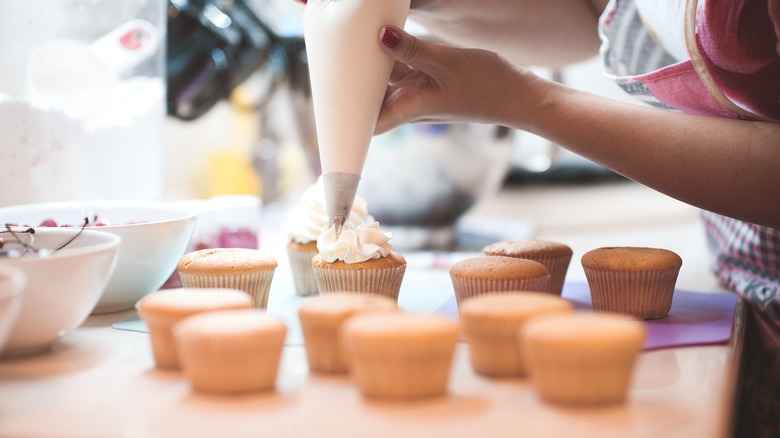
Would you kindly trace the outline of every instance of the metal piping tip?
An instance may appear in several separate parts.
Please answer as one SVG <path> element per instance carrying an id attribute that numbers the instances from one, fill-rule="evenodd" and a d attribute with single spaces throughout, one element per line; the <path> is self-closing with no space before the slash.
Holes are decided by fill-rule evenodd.
<path id="1" fill-rule="evenodd" d="M 335 227 L 336 237 L 339 237 L 344 225 L 346 222 L 346 217 L 342 217 L 340 216 L 338 217 L 330 218 L 330 221 L 329 228 L 334 227 Z"/>
<path id="2" fill-rule="evenodd" d="M 327 216 L 329 220 L 329 228 L 335 226 L 337 236 L 339 236 L 351 212 L 353 203 L 355 198 L 360 177 L 359 175 L 340 172 L 327 172 L 322 175 L 325 192 L 325 203 Z"/>

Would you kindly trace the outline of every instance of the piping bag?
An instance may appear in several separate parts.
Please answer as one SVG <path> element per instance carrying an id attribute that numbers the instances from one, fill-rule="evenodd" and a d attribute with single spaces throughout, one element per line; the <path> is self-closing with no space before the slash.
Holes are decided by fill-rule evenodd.
<path id="1" fill-rule="evenodd" d="M 337 236 L 349 216 L 356 194 L 365 160 L 393 66 L 393 60 L 386 55 L 379 46 L 379 30 L 386 25 L 403 26 L 409 12 L 410 0 L 308 0 L 303 15 L 304 36 L 308 61 L 315 121 L 325 195 L 325 206 L 330 228 L 335 226 Z"/>

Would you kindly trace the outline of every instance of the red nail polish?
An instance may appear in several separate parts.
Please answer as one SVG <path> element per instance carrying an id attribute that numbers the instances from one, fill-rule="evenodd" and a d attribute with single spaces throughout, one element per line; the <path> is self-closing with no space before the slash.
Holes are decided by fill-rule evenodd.
<path id="1" fill-rule="evenodd" d="M 401 40 L 401 35 L 396 29 L 389 27 L 384 27 L 381 32 L 380 39 L 382 43 L 388 47 L 392 48 L 396 48 L 400 44 Z"/>

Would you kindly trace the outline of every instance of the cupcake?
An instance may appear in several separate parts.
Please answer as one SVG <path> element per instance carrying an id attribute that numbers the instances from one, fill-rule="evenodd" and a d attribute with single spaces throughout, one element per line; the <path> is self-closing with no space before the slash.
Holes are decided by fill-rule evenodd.
<path id="1" fill-rule="evenodd" d="M 290 240 L 287 245 L 287 252 L 290 263 L 290 267 L 296 293 L 301 296 L 309 296 L 318 294 L 318 290 L 312 266 L 312 260 L 318 253 L 316 244 L 316 240 L 304 243 L 294 240 Z"/>
<path id="2" fill-rule="evenodd" d="M 352 378 L 364 396 L 381 398 L 406 399 L 438 396 L 446 393 L 454 351 L 458 336 L 457 324 L 443 317 L 399 312 L 373 312 L 352 317 L 343 324 L 341 334 Z"/>
<path id="3" fill-rule="evenodd" d="M 299 318 L 305 343 L 306 352 L 310 370 L 319 372 L 342 373 L 348 371 L 348 365 L 343 354 L 343 349 L 339 335 L 340 326 L 350 317 L 368 312 L 375 312 L 398 311 L 396 301 L 391 298 L 377 295 L 357 294 L 332 294 L 314 297 L 302 303 L 299 309 Z"/>
<path id="4" fill-rule="evenodd" d="M 154 292 L 141 299 L 137 306 L 141 318 L 145 323 L 148 329 L 155 363 L 159 368 L 170 369 L 179 369 L 178 357 L 172 333 L 172 327 L 178 322 L 188 317 L 200 313 L 221 310 L 252 308 L 252 301 L 249 295 L 242 291 L 230 289 L 184 289 L 167 289 Z"/>
<path id="5" fill-rule="evenodd" d="M 290 216 L 284 228 L 290 238 L 287 248 L 295 287 L 297 295 L 306 296 L 317 294 L 318 290 L 312 267 L 312 258 L 318 254 L 316 241 L 328 222 L 324 202 L 325 193 L 321 177 L 303 193 L 300 203 Z M 368 212 L 365 200 L 357 195 L 353 204 L 351 213 L 346 224 L 347 228 L 355 228 L 360 225 L 373 223 L 374 219 Z"/>
<path id="6" fill-rule="evenodd" d="M 562 290 L 565 278 L 573 252 L 569 246 L 561 243 L 543 240 L 531 239 L 533 240 L 511 241 L 507 241 L 495 243 L 487 246 L 483 248 L 483 254 L 490 256 L 505 256 L 533 260 L 542 263 L 548 270 L 551 276 L 550 284 L 548 292 L 558 295 L 561 295 Z"/>
<path id="7" fill-rule="evenodd" d="M 542 399 L 552 403 L 589 405 L 596 404 L 618 403 L 625 400 L 636 360 L 645 339 L 645 329 L 642 323 L 632 318 L 619 315 L 595 315 L 589 312 L 575 312 L 573 313 L 542 316 L 528 321 L 521 332 L 520 343 L 526 362 L 532 387 Z"/>
<path id="8" fill-rule="evenodd" d="M 545 292 L 549 289 L 550 273 L 544 265 L 536 261 L 502 256 L 488 256 L 464 259 L 454 264 L 449 271 L 454 290 L 458 309 L 465 300 L 482 294 L 509 291 L 532 291 Z"/>
<path id="9" fill-rule="evenodd" d="M 592 250 L 583 255 L 581 260 L 590 290 L 594 312 L 623 314 L 646 320 L 666 317 L 670 309 L 676 281 L 682 262 L 681 258 L 670 250 L 639 247 L 612 247 Z"/>
<path id="10" fill-rule="evenodd" d="M 200 391 L 230 393 L 268 390 L 274 388 L 287 328 L 283 320 L 258 309 L 245 309 L 211 312 L 192 316 L 176 324 L 172 329 L 182 370 L 193 388 Z"/>
<path id="11" fill-rule="evenodd" d="M 367 225 L 362 225 L 355 228 L 344 228 L 337 237 L 333 227 L 321 234 L 317 244 L 320 253 L 311 260 L 320 294 L 340 293 L 347 291 L 351 293 L 362 293 L 382 295 L 397 300 L 406 267 L 405 258 L 400 254 L 391 250 L 391 246 L 388 241 L 390 237 L 380 232 L 378 222 Z"/>
<path id="12" fill-rule="evenodd" d="M 264 309 L 267 305 L 270 287 L 277 264 L 276 259 L 271 255 L 260 250 L 241 248 L 216 248 L 200 250 L 188 253 L 181 257 L 177 265 L 177 269 L 184 287 L 209 288 L 213 287 L 238 289 L 247 292 L 252 298 L 254 307 Z"/>
<path id="13" fill-rule="evenodd" d="M 472 367 L 476 373 L 491 376 L 524 376 L 526 371 L 520 347 L 520 332 L 525 323 L 537 316 L 573 312 L 574 308 L 571 302 L 560 297 L 540 292 L 506 292 L 507 293 L 481 295 L 470 299 L 462 304 L 460 314 L 460 327 L 468 342 Z"/>

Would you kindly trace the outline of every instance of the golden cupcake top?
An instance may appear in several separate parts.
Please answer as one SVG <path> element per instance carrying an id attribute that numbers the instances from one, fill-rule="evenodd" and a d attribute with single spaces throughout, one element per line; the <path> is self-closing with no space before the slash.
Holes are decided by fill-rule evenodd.
<path id="1" fill-rule="evenodd" d="M 359 312 L 376 310 L 383 311 L 394 311 L 398 310 L 396 301 L 388 297 L 378 295 L 358 293 L 333 293 L 335 294 L 322 295 L 306 300 L 299 308 L 299 314 L 301 318 L 321 316 L 319 317 L 342 318 Z"/>
<path id="2" fill-rule="evenodd" d="M 669 250 L 664 249 L 641 247 L 604 247 L 589 251 L 582 256 L 581 261 L 583 267 L 594 269 L 619 270 L 631 271 L 648 270 L 656 270 L 679 269 L 682 264 L 682 259 L 675 253 Z"/>
<path id="3" fill-rule="evenodd" d="M 514 279 L 536 278 L 548 276 L 549 272 L 543 264 L 532 260 L 501 256 L 486 256 L 484 257 L 475 257 L 462 260 L 454 264 L 450 269 L 449 273 L 460 277 L 471 278 Z"/>
<path id="4" fill-rule="evenodd" d="M 251 297 L 246 293 L 239 290 L 223 288 L 210 288 L 206 289 L 190 288 L 160 290 L 152 293 L 143 298 L 138 305 L 138 309 L 141 315 L 173 316 L 189 314 L 212 310 L 250 308 L 252 304 Z"/>
<path id="5" fill-rule="evenodd" d="M 616 315 L 596 315 L 590 312 L 581 311 L 569 313 L 551 314 L 529 320 L 524 326 L 523 335 L 526 341 L 540 343 L 552 347 L 575 349 L 598 349 L 599 347 L 620 346 L 641 348 L 646 336 L 646 329 L 643 323 L 631 317 Z"/>
<path id="6" fill-rule="evenodd" d="M 282 319 L 258 309 L 238 309 L 236 310 L 224 310 L 202 313 L 190 317 L 177 324 L 174 330 L 178 333 L 185 333 L 189 336 L 206 337 L 226 337 L 263 334 L 284 336 L 288 328 Z"/>
<path id="7" fill-rule="evenodd" d="M 570 256 L 574 253 L 570 247 L 562 243 L 552 241 L 533 239 L 528 240 L 508 241 L 498 242 L 487 246 L 483 248 L 483 253 L 492 256 L 496 255 L 500 256 L 519 257 L 562 256 Z"/>
<path id="8" fill-rule="evenodd" d="M 539 315 L 560 312 L 574 312 L 574 307 L 572 302 L 559 296 L 538 292 L 529 292 L 520 291 L 514 292 L 489 293 L 472 298 L 462 303 L 459 309 L 461 320 L 477 321 L 521 321 Z"/>
<path id="9" fill-rule="evenodd" d="M 458 334 L 458 327 L 456 323 L 449 319 L 440 316 L 401 312 L 373 312 L 355 316 L 347 320 L 342 327 L 342 333 L 347 336 L 353 342 L 370 342 L 379 345 L 384 344 L 391 345 L 395 343 L 420 343 L 441 341 L 446 342 L 456 342 Z"/>
<path id="10" fill-rule="evenodd" d="M 262 270 L 271 270 L 277 268 L 277 261 L 273 255 L 259 250 L 243 248 L 211 248 L 192 252 L 186 254 L 179 259 L 177 266 L 179 272 L 191 274 L 210 274 L 233 273 Z"/>

